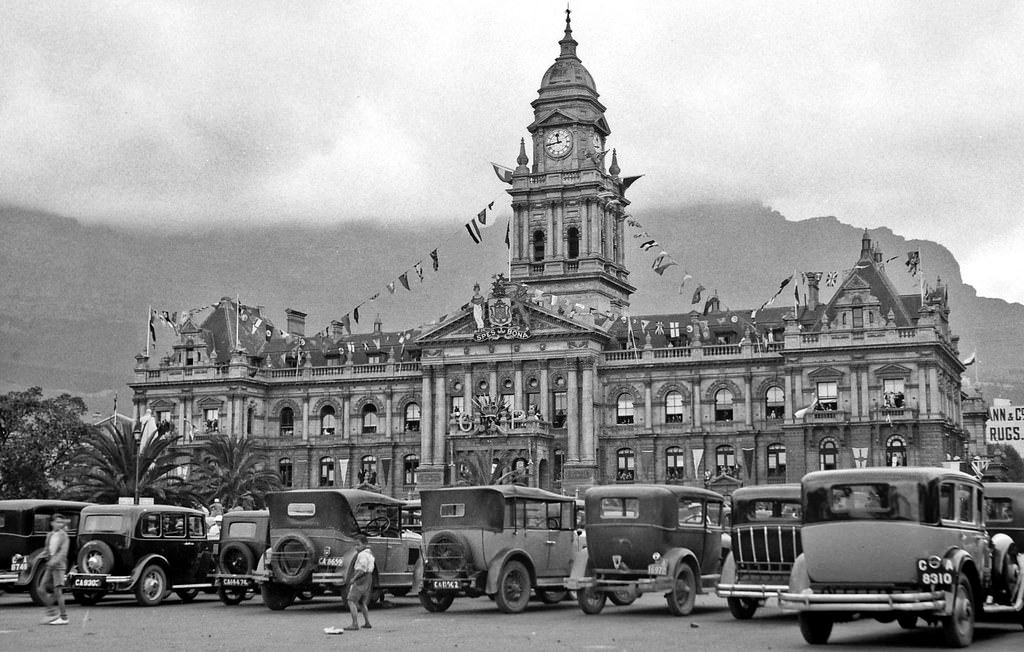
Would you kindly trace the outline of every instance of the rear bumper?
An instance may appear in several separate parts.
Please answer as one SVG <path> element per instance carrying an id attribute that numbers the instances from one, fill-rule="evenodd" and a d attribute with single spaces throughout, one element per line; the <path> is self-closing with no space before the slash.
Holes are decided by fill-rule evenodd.
<path id="1" fill-rule="evenodd" d="M 623 589 L 633 589 L 638 592 L 668 591 L 672 589 L 674 582 L 674 577 L 667 576 L 655 576 L 626 579 L 613 579 L 605 577 L 570 577 L 566 579 L 565 588 L 571 590 L 592 589 L 607 592 L 611 592 Z"/>
<path id="2" fill-rule="evenodd" d="M 799 593 L 780 592 L 779 597 L 779 604 L 782 609 L 801 611 L 858 612 L 945 612 L 949 594 L 942 591 L 926 591 L 891 593 L 822 594 L 807 590 Z"/>
<path id="3" fill-rule="evenodd" d="M 765 599 L 778 597 L 779 594 L 788 591 L 788 585 L 770 584 L 736 583 L 726 584 L 719 583 L 716 588 L 716 596 L 726 598 L 736 598 Z"/>
<path id="4" fill-rule="evenodd" d="M 66 577 L 65 588 L 75 591 L 122 591 L 131 589 L 134 584 L 134 578 L 130 576 L 120 576 L 99 574 L 69 573 Z"/>

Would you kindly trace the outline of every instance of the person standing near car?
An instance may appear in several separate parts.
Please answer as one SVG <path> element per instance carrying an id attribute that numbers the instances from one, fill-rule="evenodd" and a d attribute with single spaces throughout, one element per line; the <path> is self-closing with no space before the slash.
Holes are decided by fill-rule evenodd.
<path id="1" fill-rule="evenodd" d="M 59 513 L 55 513 L 51 518 L 51 530 L 47 535 L 45 546 L 45 553 L 47 557 L 44 570 L 45 575 L 43 585 L 49 591 L 45 599 L 48 620 L 47 625 L 65 625 L 69 623 L 62 589 L 67 568 L 67 557 L 69 549 L 69 536 L 66 530 L 67 520 Z M 54 608 L 54 600 L 59 610 L 59 614 Z"/>
<path id="2" fill-rule="evenodd" d="M 353 572 L 348 591 L 347 600 L 352 619 L 352 625 L 344 629 L 356 632 L 359 628 L 358 613 L 362 613 L 364 621 L 363 628 L 371 628 L 368 616 L 368 603 L 372 593 L 373 573 L 375 565 L 375 558 L 369 546 L 366 536 L 360 534 L 357 539 L 359 545 L 357 554 L 353 563 Z"/>

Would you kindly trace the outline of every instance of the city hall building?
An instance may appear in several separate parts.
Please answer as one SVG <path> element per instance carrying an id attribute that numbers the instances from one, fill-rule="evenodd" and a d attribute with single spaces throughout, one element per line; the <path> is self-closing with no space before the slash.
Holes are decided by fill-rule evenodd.
<path id="1" fill-rule="evenodd" d="M 798 481 L 809 470 L 887 465 L 934 465 L 968 456 L 969 433 L 963 427 L 960 361 L 944 289 L 901 296 L 885 274 L 882 256 L 866 234 L 828 303 L 819 302 L 820 272 L 806 272 L 806 301 L 798 306 L 723 311 L 714 299 L 699 311 L 636 315 L 628 310 L 634 289 L 625 260 L 628 179 L 621 177 L 616 153 L 606 156 L 605 142 L 611 132 L 592 77 L 580 61 L 568 17 L 558 56 L 543 76 L 509 188 L 513 214 L 510 228 L 511 278 L 499 273 L 488 287 L 469 288 L 450 303 L 466 307 L 433 326 L 415 331 L 352 333 L 337 321 L 327 333 L 306 334 L 304 313 L 289 309 L 281 330 L 261 311 L 224 298 L 202 319 L 184 319 L 171 355 L 158 360 L 138 355 L 132 386 L 136 415 L 150 408 L 161 423 L 180 432 L 186 448 L 217 434 L 254 438 L 287 487 L 370 486 L 395 497 L 413 497 L 421 488 L 511 481 L 569 494 L 598 483 L 682 483 L 729 491 L 740 485 Z"/>

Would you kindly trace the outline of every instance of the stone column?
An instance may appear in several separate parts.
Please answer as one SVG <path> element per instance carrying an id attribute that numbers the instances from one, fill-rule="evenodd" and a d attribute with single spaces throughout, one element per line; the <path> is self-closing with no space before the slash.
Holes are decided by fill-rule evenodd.
<path id="1" fill-rule="evenodd" d="M 746 412 L 744 423 L 747 429 L 753 429 L 753 412 L 752 379 L 750 373 L 744 375 L 745 408 Z"/>
<path id="2" fill-rule="evenodd" d="M 445 449 L 448 424 L 448 413 L 446 395 L 444 368 L 440 368 L 435 378 L 435 395 L 437 407 L 435 422 L 433 465 L 442 466 L 445 462 Z"/>
<path id="3" fill-rule="evenodd" d="M 850 416 L 851 420 L 856 420 L 860 416 L 862 402 L 859 392 L 860 384 L 859 382 L 860 368 L 853 364 L 850 369 Z M 864 404 L 866 408 L 868 404 Z"/>
<path id="4" fill-rule="evenodd" d="M 393 439 L 393 390 L 389 385 L 385 390 L 385 435 L 388 440 Z"/>
<path id="5" fill-rule="evenodd" d="M 488 365 L 488 384 L 489 388 L 488 393 L 490 397 L 496 400 L 500 394 L 500 389 L 498 386 L 497 367 L 494 363 Z"/>
<path id="6" fill-rule="evenodd" d="M 928 388 L 929 406 L 929 417 L 936 418 L 940 417 L 941 407 L 938 380 L 938 374 L 936 366 L 931 366 L 927 371 L 929 384 Z"/>
<path id="7" fill-rule="evenodd" d="M 302 429 L 302 441 L 307 442 L 309 439 L 309 395 L 302 396 L 302 421 L 301 425 Z"/>
<path id="8" fill-rule="evenodd" d="M 515 404 L 512 409 L 519 409 L 525 412 L 526 406 L 524 393 L 522 361 L 514 361 L 514 398 Z"/>
<path id="9" fill-rule="evenodd" d="M 592 463 L 596 460 L 595 445 L 596 438 L 595 427 L 595 410 L 594 399 L 597 379 L 594 371 L 593 360 L 584 358 L 582 372 L 582 407 L 581 412 L 582 430 L 581 434 L 582 442 L 582 451 L 580 455 L 581 459 Z"/>
<path id="10" fill-rule="evenodd" d="M 464 411 L 471 414 L 472 412 L 472 400 L 475 394 L 475 389 L 473 385 L 472 369 L 471 365 L 467 364 L 463 367 L 464 376 L 463 383 Z M 445 412 L 449 409 L 445 405 Z"/>
<path id="11" fill-rule="evenodd" d="M 540 410 L 543 417 L 550 423 L 553 418 L 553 413 L 551 409 L 551 403 L 548 388 L 548 366 L 546 360 L 542 360 L 540 366 L 539 374 L 540 384 Z"/>
<path id="12" fill-rule="evenodd" d="M 644 412 L 645 424 L 644 428 L 652 433 L 654 429 L 653 416 L 653 405 L 651 381 L 650 375 L 644 378 Z"/>
<path id="13" fill-rule="evenodd" d="M 567 366 L 567 449 L 568 459 L 575 461 L 580 459 L 579 449 L 580 433 L 580 427 L 579 396 L 577 376 L 577 360 L 570 360 Z"/>
<path id="14" fill-rule="evenodd" d="M 343 440 L 349 440 L 351 433 L 351 412 L 352 408 L 351 403 L 351 398 L 347 390 L 342 397 L 343 408 L 342 421 L 342 425 L 343 431 L 342 436 Z"/>
<path id="15" fill-rule="evenodd" d="M 699 429 L 703 427 L 702 402 L 702 394 L 701 390 L 700 379 L 699 378 L 691 380 L 691 389 L 693 420 L 694 427 Z"/>
<path id="16" fill-rule="evenodd" d="M 433 367 L 422 367 L 421 400 L 420 441 L 421 447 L 420 454 L 423 465 L 433 465 L 433 444 L 432 440 L 433 424 L 433 400 L 431 386 Z"/>
<path id="17" fill-rule="evenodd" d="M 545 260 L 549 260 L 554 257 L 555 238 L 554 227 L 554 203 L 549 203 L 545 209 L 546 215 L 547 229 L 545 245 Z"/>

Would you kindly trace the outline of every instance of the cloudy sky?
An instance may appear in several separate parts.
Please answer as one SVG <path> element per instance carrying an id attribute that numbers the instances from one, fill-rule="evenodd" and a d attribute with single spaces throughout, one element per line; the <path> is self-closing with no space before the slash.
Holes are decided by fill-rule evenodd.
<path id="1" fill-rule="evenodd" d="M 369 218 L 412 229 L 423 220 L 459 224 L 490 199 L 507 199 L 488 161 L 513 165 L 543 72 L 556 57 L 564 23 L 564 2 L 452 2 L 341 0 L 330 2 L 0 2 L 0 202 L 42 209 L 94 222 L 197 229 L 235 222 L 338 222 Z M 631 190 L 634 214 L 694 201 L 759 199 L 794 220 L 829 214 L 858 227 L 889 227 L 900 236 L 935 240 L 949 248 L 961 263 L 963 277 L 984 295 L 1024 302 L 1024 74 L 1024 2 L 626 2 L 574 1 L 573 28 L 579 55 L 597 82 L 624 174 L 646 174 Z"/>

